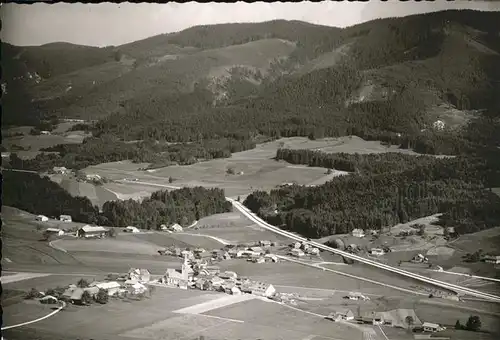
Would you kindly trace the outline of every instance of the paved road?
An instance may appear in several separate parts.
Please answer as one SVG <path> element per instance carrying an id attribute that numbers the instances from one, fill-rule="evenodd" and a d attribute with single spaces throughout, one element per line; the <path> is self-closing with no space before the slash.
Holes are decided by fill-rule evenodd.
<path id="1" fill-rule="evenodd" d="M 332 252 L 353 260 L 373 266 L 417 280 L 443 288 L 472 296 L 486 299 L 495 302 L 500 303 L 500 297 L 495 295 L 482 292 L 468 288 L 430 278 L 403 270 L 355 255 L 350 253 L 326 246 L 322 244 L 313 241 L 309 241 L 306 239 L 289 232 L 284 231 L 276 227 L 269 224 L 258 217 L 240 203 L 231 198 L 227 198 L 233 205 L 240 212 L 263 228 L 297 241 L 305 242 L 320 249 Z"/>

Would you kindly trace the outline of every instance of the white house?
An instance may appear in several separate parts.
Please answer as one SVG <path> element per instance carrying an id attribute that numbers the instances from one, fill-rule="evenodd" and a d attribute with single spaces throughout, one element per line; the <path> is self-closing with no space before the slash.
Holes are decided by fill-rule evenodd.
<path id="1" fill-rule="evenodd" d="M 133 294 L 137 294 L 146 292 L 147 290 L 146 286 L 136 281 L 132 280 L 128 280 L 124 282 L 124 285 L 131 290 Z"/>
<path id="2" fill-rule="evenodd" d="M 112 296 L 118 293 L 121 287 L 121 286 L 118 282 L 114 281 L 109 281 L 111 282 L 93 282 L 88 286 L 94 286 L 100 289 L 108 290 L 107 291 L 109 296 Z"/>
<path id="3" fill-rule="evenodd" d="M 290 251 L 290 254 L 297 257 L 301 257 L 305 255 L 305 253 L 300 249 L 295 248 Z"/>
<path id="4" fill-rule="evenodd" d="M 62 236 L 64 235 L 64 231 L 60 229 L 56 228 L 47 228 L 45 231 L 45 233 L 51 234 L 53 235 Z"/>
<path id="5" fill-rule="evenodd" d="M 348 309 L 340 309 L 330 313 L 326 318 L 333 321 L 349 321 L 354 319 L 354 315 L 352 311 Z"/>
<path id="6" fill-rule="evenodd" d="M 131 226 L 127 226 L 124 231 L 126 232 L 135 233 L 139 233 L 140 231 L 137 227 Z"/>
<path id="7" fill-rule="evenodd" d="M 424 332 L 437 332 L 446 329 L 438 324 L 426 322 L 425 321 L 422 325 Z"/>
<path id="8" fill-rule="evenodd" d="M 365 236 L 364 230 L 362 229 L 357 228 L 352 231 L 352 235 L 355 237 L 362 238 Z"/>
<path id="9" fill-rule="evenodd" d="M 128 273 L 130 279 L 135 281 L 142 282 L 149 282 L 151 278 L 150 272 L 146 269 L 143 269 L 131 268 Z"/>
<path id="10" fill-rule="evenodd" d="M 59 220 L 62 222 L 72 222 L 72 217 L 69 215 L 60 215 Z"/>
<path id="11" fill-rule="evenodd" d="M 500 264 L 500 256 L 487 255 L 483 257 L 482 261 L 488 263 L 496 264 Z"/>
<path id="12" fill-rule="evenodd" d="M 176 223 L 172 225 L 168 228 L 171 230 L 177 232 L 182 232 L 183 230 L 182 226 L 180 226 L 180 225 Z"/>
<path id="13" fill-rule="evenodd" d="M 35 217 L 36 221 L 40 221 L 45 222 L 49 220 L 50 219 L 46 216 L 42 215 L 39 215 Z"/>
<path id="14" fill-rule="evenodd" d="M 246 285 L 242 285 L 241 290 L 241 291 L 250 293 L 256 295 L 260 296 L 269 297 L 273 296 L 276 292 L 276 290 L 272 284 L 265 283 L 261 282 L 255 282 Z"/>
<path id="15" fill-rule="evenodd" d="M 41 133 L 39 134 L 44 135 L 51 135 L 51 132 L 49 131 L 44 130 L 39 132 Z"/>

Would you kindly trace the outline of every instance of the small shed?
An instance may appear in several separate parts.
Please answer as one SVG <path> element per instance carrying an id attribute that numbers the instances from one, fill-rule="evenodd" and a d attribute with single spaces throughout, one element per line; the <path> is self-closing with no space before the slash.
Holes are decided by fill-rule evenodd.
<path id="1" fill-rule="evenodd" d="M 357 228 L 352 231 L 352 235 L 355 237 L 362 238 L 365 236 L 364 230 L 362 229 Z"/>
<path id="2" fill-rule="evenodd" d="M 64 231 L 60 229 L 56 228 L 47 228 L 44 233 L 49 235 L 53 235 L 62 236 L 64 235 Z"/>
<path id="3" fill-rule="evenodd" d="M 133 226 L 127 226 L 124 231 L 126 232 L 135 233 L 139 233 L 140 231 L 137 227 Z"/>
<path id="4" fill-rule="evenodd" d="M 46 216 L 42 215 L 37 215 L 39 216 L 36 216 L 35 220 L 38 221 L 45 222 L 49 220 L 50 219 Z"/>

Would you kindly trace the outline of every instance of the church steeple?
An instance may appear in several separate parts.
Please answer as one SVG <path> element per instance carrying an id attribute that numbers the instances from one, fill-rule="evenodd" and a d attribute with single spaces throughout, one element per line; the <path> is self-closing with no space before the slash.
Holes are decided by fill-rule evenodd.
<path id="1" fill-rule="evenodd" d="M 189 268 L 190 268 L 187 255 L 185 254 L 184 253 L 184 258 L 183 263 L 181 269 L 182 277 L 186 280 L 188 280 Z"/>

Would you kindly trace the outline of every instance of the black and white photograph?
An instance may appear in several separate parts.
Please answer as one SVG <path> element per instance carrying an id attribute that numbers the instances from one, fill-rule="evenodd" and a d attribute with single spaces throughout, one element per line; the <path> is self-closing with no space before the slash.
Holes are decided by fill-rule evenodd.
<path id="1" fill-rule="evenodd" d="M 1 340 L 500 340 L 500 1 L 371 1 L 158 3 L 1 3 L 1 242 Z"/>

